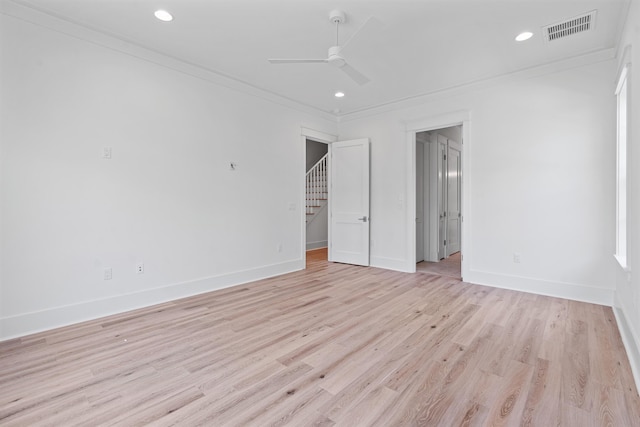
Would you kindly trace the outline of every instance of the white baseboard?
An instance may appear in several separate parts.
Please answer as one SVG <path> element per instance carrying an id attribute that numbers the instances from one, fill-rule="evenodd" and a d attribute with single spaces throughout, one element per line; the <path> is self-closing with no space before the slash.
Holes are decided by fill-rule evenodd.
<path id="1" fill-rule="evenodd" d="M 550 281 L 532 278 L 510 275 L 497 274 L 470 269 L 463 277 L 465 282 L 537 294 L 609 306 L 613 306 L 614 296 L 614 289 L 599 288 L 590 286 L 570 283 Z"/>
<path id="2" fill-rule="evenodd" d="M 630 327 L 624 310 L 619 308 L 619 301 L 613 308 L 614 313 L 618 327 L 627 355 L 632 371 L 634 379 L 636 385 L 636 389 L 640 390 L 640 342 L 636 340 Z"/>
<path id="3" fill-rule="evenodd" d="M 413 272 L 407 269 L 407 261 L 403 259 L 398 259 L 382 257 L 372 256 L 370 258 L 370 266 L 373 267 L 391 270 L 403 272 L 408 272 L 410 273 Z"/>
<path id="4" fill-rule="evenodd" d="M 0 318 L 0 341 L 11 339 L 80 322 L 99 318 L 195 295 L 209 292 L 291 272 L 305 269 L 304 261 L 296 260 L 277 264 L 269 265 L 247 270 L 203 278 L 129 294 L 115 296 L 103 299 L 91 301 L 8 317 Z"/>
<path id="5" fill-rule="evenodd" d="M 306 251 L 315 249 L 324 248 L 328 246 L 328 241 L 326 240 L 322 240 L 324 241 L 308 242 L 306 244 Z"/>

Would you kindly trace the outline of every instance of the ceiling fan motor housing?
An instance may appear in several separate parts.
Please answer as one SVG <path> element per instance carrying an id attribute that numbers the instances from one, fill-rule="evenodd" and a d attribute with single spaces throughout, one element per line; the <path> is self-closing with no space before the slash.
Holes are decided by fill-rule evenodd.
<path id="1" fill-rule="evenodd" d="M 345 60 L 339 55 L 341 47 L 339 46 L 333 46 L 329 48 L 328 53 L 328 57 L 327 62 L 331 65 L 336 67 L 339 68 L 345 65 Z"/>

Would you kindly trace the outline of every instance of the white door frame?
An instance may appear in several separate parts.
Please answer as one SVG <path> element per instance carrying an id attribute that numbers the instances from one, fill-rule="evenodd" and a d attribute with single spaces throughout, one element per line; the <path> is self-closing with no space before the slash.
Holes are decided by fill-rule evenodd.
<path id="1" fill-rule="evenodd" d="M 338 136 L 315 130 L 304 127 L 301 127 L 301 131 L 302 153 L 300 171 L 301 169 L 301 177 L 299 178 L 300 192 L 300 197 L 301 231 L 301 250 L 302 268 L 306 269 L 306 190 L 305 186 L 306 168 L 306 143 L 307 139 L 322 143 L 329 144 L 338 140 Z M 330 244 L 330 237 L 328 234 L 328 244 Z"/>
<path id="2" fill-rule="evenodd" d="M 461 263 L 461 275 L 463 280 L 468 274 L 471 258 L 470 246 L 471 238 L 471 215 L 469 199 L 471 178 L 470 173 L 469 149 L 470 143 L 470 111 L 459 111 L 425 118 L 404 123 L 406 132 L 407 161 L 406 168 L 407 203 L 406 220 L 407 227 L 406 231 L 407 239 L 406 253 L 408 254 L 406 272 L 416 272 L 416 226 L 415 222 L 416 200 L 416 133 L 440 129 L 453 126 L 462 125 L 462 201 L 461 205 L 463 220 L 462 225 L 461 252 L 463 256 Z"/>

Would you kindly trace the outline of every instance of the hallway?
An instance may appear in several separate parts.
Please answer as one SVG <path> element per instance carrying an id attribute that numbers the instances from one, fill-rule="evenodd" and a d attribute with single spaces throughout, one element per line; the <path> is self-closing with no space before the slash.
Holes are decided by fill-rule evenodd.
<path id="1" fill-rule="evenodd" d="M 457 252 L 449 257 L 444 259 L 439 262 L 431 262 L 423 261 L 416 264 L 416 273 L 426 273 L 433 274 L 455 278 L 459 280 L 461 279 L 461 252 Z"/>

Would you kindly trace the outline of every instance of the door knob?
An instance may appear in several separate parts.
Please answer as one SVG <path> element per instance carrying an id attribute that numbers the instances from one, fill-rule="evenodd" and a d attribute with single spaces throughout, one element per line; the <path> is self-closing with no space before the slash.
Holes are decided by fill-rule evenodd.
<path id="1" fill-rule="evenodd" d="M 362 217 L 357 219 L 364 222 L 367 222 L 367 217 L 365 216 Z"/>

